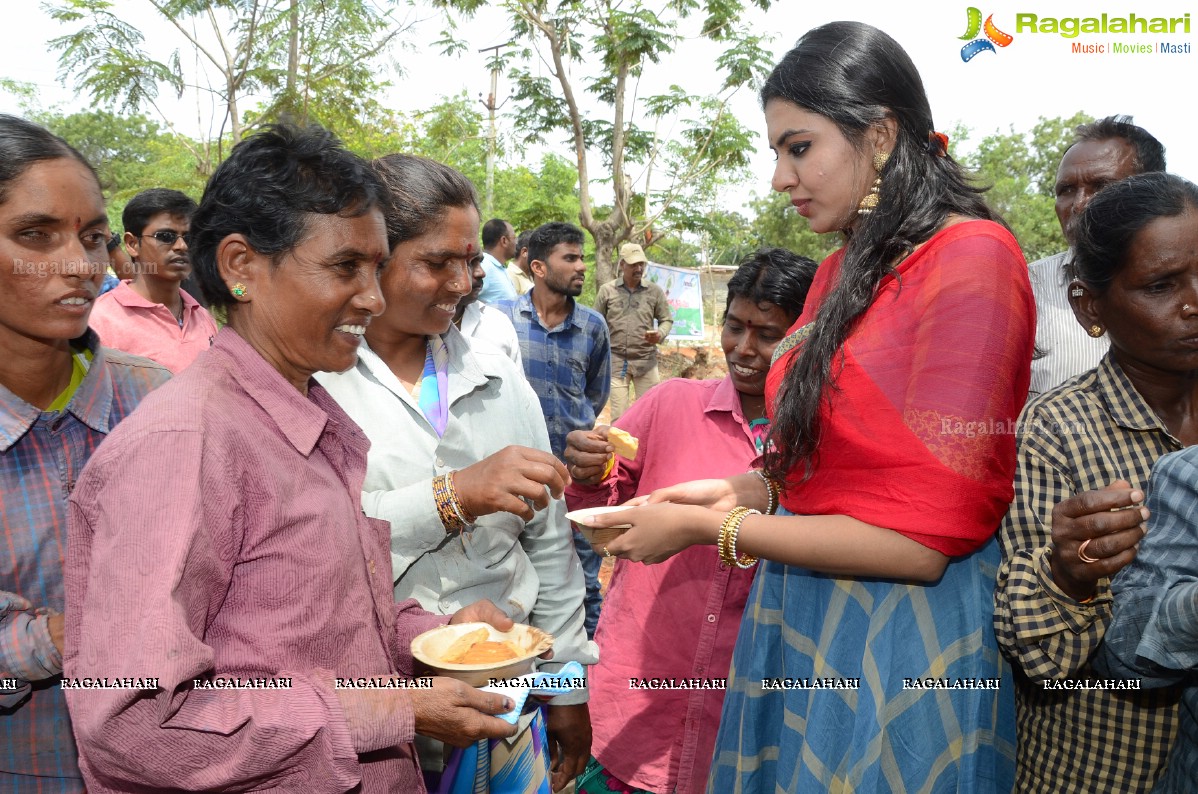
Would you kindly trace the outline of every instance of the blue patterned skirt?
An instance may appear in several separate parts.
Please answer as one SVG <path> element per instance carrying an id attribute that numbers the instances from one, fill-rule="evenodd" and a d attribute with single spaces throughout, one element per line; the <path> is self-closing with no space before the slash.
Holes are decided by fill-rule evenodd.
<path id="1" fill-rule="evenodd" d="M 907 584 L 886 580 L 838 578 L 772 562 L 763 562 L 750 595 L 737 640 L 708 789 L 713 794 L 736 792 L 905 792 L 1011 792 L 1014 781 L 1014 691 L 1009 668 L 1000 654 L 992 630 L 993 595 L 999 552 L 994 540 L 969 557 L 952 559 L 941 580 L 933 585 Z M 855 678 L 859 688 L 809 688 L 817 685 L 846 686 Z"/>

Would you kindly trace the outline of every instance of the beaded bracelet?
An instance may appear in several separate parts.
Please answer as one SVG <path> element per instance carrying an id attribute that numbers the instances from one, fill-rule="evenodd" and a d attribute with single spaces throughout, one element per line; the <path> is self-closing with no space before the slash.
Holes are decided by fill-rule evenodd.
<path id="1" fill-rule="evenodd" d="M 746 517 L 750 515 L 761 515 L 760 511 L 741 506 L 732 509 L 725 518 L 720 527 L 717 546 L 721 561 L 730 567 L 734 565 L 739 568 L 744 569 L 750 568 L 758 562 L 757 558 L 746 553 L 738 556 L 736 550 L 736 542 L 740 527 Z"/>
<path id="2" fill-rule="evenodd" d="M 448 486 L 452 499 L 451 504 L 456 515 L 467 528 L 476 523 L 477 519 L 466 511 L 456 491 L 456 480 L 455 478 L 457 471 L 449 472 Z"/>
<path id="3" fill-rule="evenodd" d="M 767 490 L 768 496 L 768 505 L 766 514 L 771 515 L 775 515 L 779 505 L 780 495 L 780 490 L 778 482 L 766 474 L 763 470 L 757 469 L 752 469 L 751 473 L 755 474 L 761 479 Z"/>
<path id="4" fill-rule="evenodd" d="M 447 533 L 460 533 L 474 523 L 474 519 L 466 512 L 457 495 L 453 478 L 454 471 L 432 479 L 432 483 L 434 498 L 438 513 Z"/>

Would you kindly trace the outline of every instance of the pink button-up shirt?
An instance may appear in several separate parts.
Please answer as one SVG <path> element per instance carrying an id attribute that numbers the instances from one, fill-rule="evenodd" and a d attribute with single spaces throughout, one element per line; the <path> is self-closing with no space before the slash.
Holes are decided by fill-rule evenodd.
<path id="1" fill-rule="evenodd" d="M 715 547 L 696 545 L 655 566 L 617 560 L 595 637 L 600 649 L 599 664 L 591 668 L 590 710 L 593 734 L 592 753 L 613 775 L 633 786 L 655 792 L 705 792 L 724 695 L 719 689 L 672 690 L 631 688 L 630 678 L 726 679 L 741 618 L 754 572 L 729 568 L 720 563 Z M 756 456 L 755 445 L 731 379 L 719 381 L 669 380 L 645 393 L 614 423 L 640 440 L 636 461 L 619 458 L 610 480 L 593 487 L 573 484 L 565 494 L 570 508 L 618 503 L 687 480 L 729 476 L 748 470 Z"/>
<path id="2" fill-rule="evenodd" d="M 305 398 L 231 329 L 223 330 L 209 354 L 149 397 L 100 447 L 82 473 L 71 498 L 66 582 L 67 648 L 63 677 L 157 677 L 157 690 L 68 690 L 67 699 L 80 752 L 80 766 L 90 793 L 166 787 L 197 791 L 343 792 L 360 784 L 362 792 L 423 792 L 414 753 L 412 702 L 403 690 L 373 690 L 343 708 L 334 687 L 334 676 L 412 675 L 409 641 L 418 633 L 448 620 L 419 610 L 414 601 L 393 602 L 387 523 L 365 517 L 359 505 L 369 443 L 359 429 L 314 380 Z M 290 688 L 272 691 L 194 689 L 193 680 L 216 677 L 290 678 Z"/>
<path id="3" fill-rule="evenodd" d="M 209 348 L 217 332 L 216 323 L 207 310 L 185 291 L 179 291 L 183 301 L 183 321 L 182 326 L 165 305 L 151 302 L 132 289 L 130 281 L 123 281 L 115 288 L 97 298 L 89 319 L 89 326 L 96 331 L 105 346 L 151 359 L 177 374 L 187 367 L 201 353 Z"/>

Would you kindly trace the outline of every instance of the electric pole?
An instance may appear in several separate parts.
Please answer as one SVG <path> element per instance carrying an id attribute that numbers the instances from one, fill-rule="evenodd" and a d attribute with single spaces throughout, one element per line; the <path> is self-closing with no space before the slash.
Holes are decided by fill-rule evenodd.
<path id="1" fill-rule="evenodd" d="M 479 53 L 493 51 L 491 58 L 491 79 L 490 92 L 486 100 L 482 102 L 488 111 L 489 123 L 486 168 L 486 179 L 483 212 L 483 218 L 484 222 L 493 216 L 494 185 L 494 166 L 497 135 L 496 131 L 495 112 L 503 103 L 496 103 L 497 86 L 500 67 L 498 57 L 498 50 L 509 45 L 510 42 L 490 47 L 478 49 Z"/>

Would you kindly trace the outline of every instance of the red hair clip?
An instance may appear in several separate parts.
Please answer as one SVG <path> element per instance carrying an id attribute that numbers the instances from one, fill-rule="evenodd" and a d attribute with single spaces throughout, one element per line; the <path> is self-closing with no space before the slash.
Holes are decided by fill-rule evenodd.
<path id="1" fill-rule="evenodd" d="M 938 156 L 946 156 L 949 144 L 949 139 L 947 135 L 943 133 L 935 131 L 931 131 L 928 137 L 929 147 L 929 151 Z"/>

